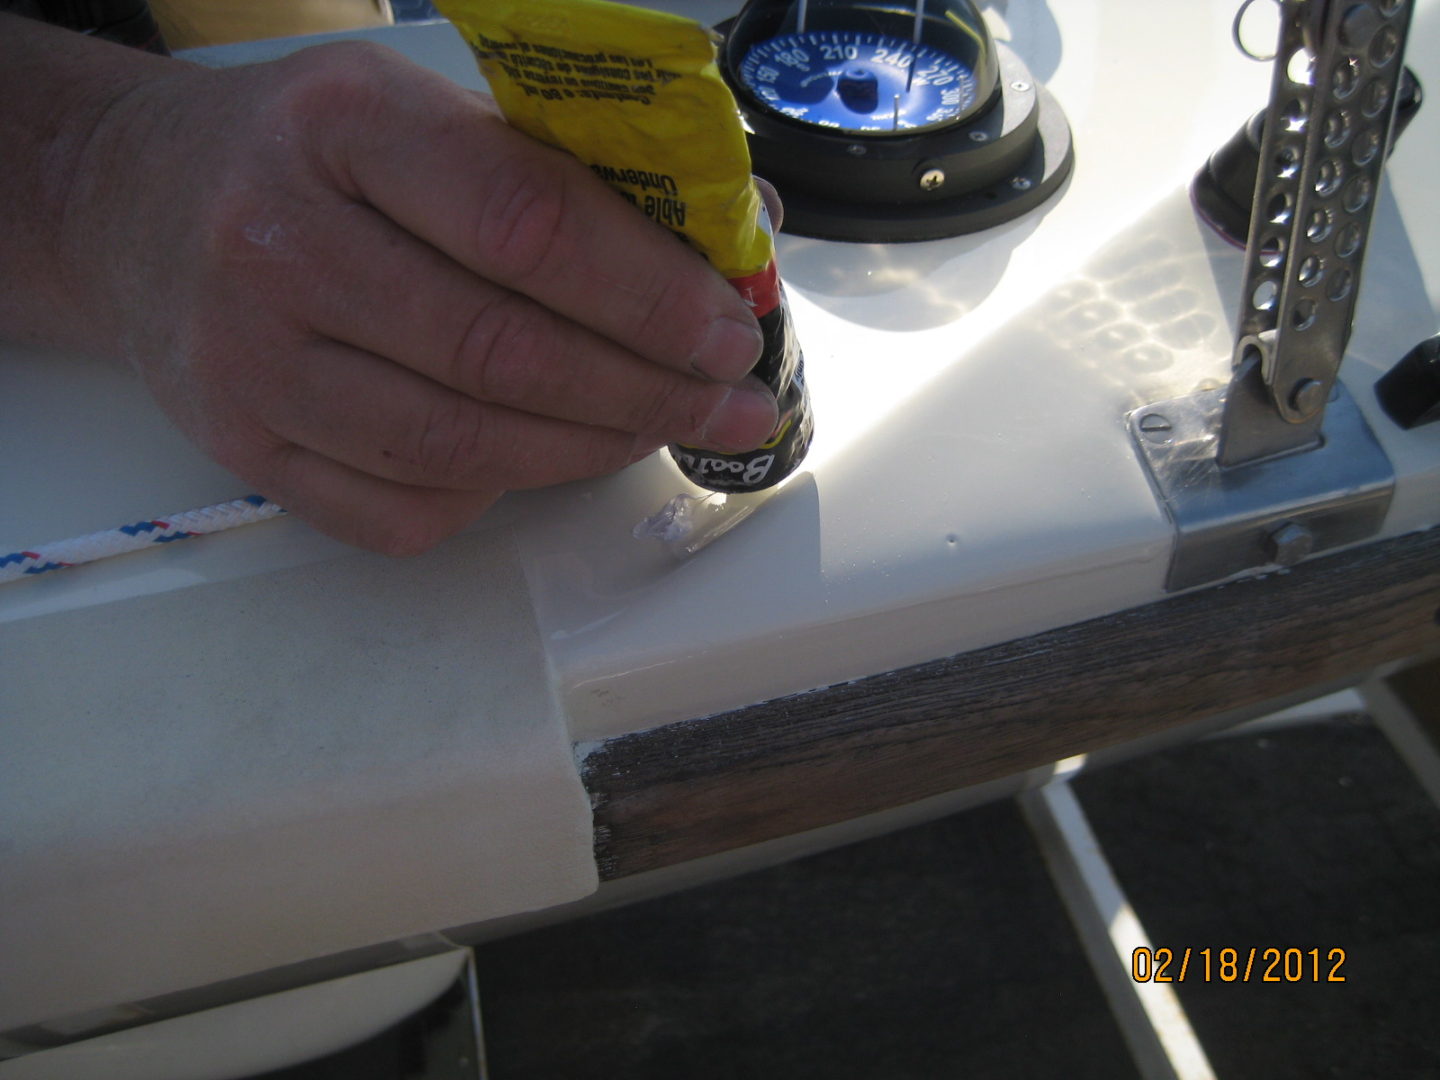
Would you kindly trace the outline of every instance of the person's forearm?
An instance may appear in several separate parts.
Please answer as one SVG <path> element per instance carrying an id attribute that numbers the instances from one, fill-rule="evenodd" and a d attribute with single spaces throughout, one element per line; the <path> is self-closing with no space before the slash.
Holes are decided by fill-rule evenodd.
<path id="1" fill-rule="evenodd" d="M 92 136 L 105 113 L 144 80 L 177 63 L 14 16 L 0 13 L 0 339 L 67 346 L 96 346 L 93 328 L 86 323 L 88 242 L 94 233 L 91 213 L 75 213 L 76 196 L 84 191 L 87 206 L 94 207 L 94 189 L 110 180 L 94 168 Z"/>

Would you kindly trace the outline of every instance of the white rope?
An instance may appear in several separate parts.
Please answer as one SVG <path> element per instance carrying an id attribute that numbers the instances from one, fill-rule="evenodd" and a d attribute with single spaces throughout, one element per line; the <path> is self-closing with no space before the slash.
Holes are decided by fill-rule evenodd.
<path id="1" fill-rule="evenodd" d="M 52 542 L 0 556 L 0 584 L 162 544 L 190 538 L 270 519 L 286 512 L 281 507 L 259 495 L 250 495 L 242 498 L 94 533 L 86 536 Z"/>

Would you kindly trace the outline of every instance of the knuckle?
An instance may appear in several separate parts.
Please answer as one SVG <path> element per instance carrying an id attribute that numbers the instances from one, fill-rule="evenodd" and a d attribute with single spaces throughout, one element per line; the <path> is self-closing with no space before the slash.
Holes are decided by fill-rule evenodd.
<path id="1" fill-rule="evenodd" d="M 700 346 L 707 327 L 716 315 L 725 314 L 723 304 L 717 297 L 733 297 L 729 287 L 718 294 L 709 278 L 716 276 L 716 271 L 676 245 L 678 258 L 666 260 L 664 271 L 658 268 L 632 294 L 628 322 L 634 329 L 635 340 L 651 342 L 653 347 L 671 351 L 675 357 L 687 357 Z"/>
<path id="2" fill-rule="evenodd" d="M 259 439 L 227 437 L 224 449 L 211 452 L 217 461 L 272 498 L 291 493 L 304 486 L 302 453 L 298 447 L 276 437 L 263 437 Z"/>
<path id="3" fill-rule="evenodd" d="M 303 147 L 318 129 L 329 129 L 349 118 L 362 124 L 387 105 L 395 67 L 405 61 L 393 50 L 369 41 L 342 41 L 304 49 L 278 62 L 284 75 L 273 83 L 272 95 L 264 112 L 268 135 L 280 142 L 299 142 Z"/>
<path id="4" fill-rule="evenodd" d="M 461 488 L 471 484 L 478 475 L 495 467 L 495 437 L 492 424 L 484 409 L 458 395 L 454 395 L 432 409 L 418 426 L 413 461 L 421 477 L 428 483 L 442 487 Z"/>
<path id="5" fill-rule="evenodd" d="M 182 428 L 201 449 L 219 464 L 259 490 L 279 490 L 289 482 L 293 470 L 291 446 L 255 415 L 246 415 L 240 410 L 211 407 L 201 409 L 180 418 Z"/>
<path id="6" fill-rule="evenodd" d="M 529 400 L 537 394 L 544 396 L 545 388 L 536 384 L 544 380 L 544 365 L 536 362 L 551 353 L 555 344 L 541 313 L 533 304 L 513 295 L 502 295 L 484 306 L 471 321 L 454 351 L 450 366 L 452 383 L 483 400 L 510 403 Z"/>
<path id="7" fill-rule="evenodd" d="M 281 61 L 288 75 L 283 93 L 290 100 L 303 100 L 312 105 L 326 100 L 329 95 L 341 96 L 356 93 L 371 94 L 378 79 L 385 78 L 400 58 L 393 50 L 371 41 L 351 40 L 319 45 L 301 50 Z"/>
<path id="8" fill-rule="evenodd" d="M 672 441 L 685 441 L 701 436 L 708 426 L 715 411 L 729 392 L 728 386 L 703 382 L 685 375 L 661 371 L 647 390 L 631 402 L 631 418 L 633 423 L 628 429 L 640 435 L 665 438 Z"/>
<path id="9" fill-rule="evenodd" d="M 569 200 L 565 169 L 540 167 L 526 155 L 516 153 L 497 161 L 485 184 L 475 228 L 475 239 L 480 257 L 496 266 L 499 273 L 518 284 L 543 274 L 556 260 L 562 244 Z"/>
<path id="10" fill-rule="evenodd" d="M 698 430 L 708 412 L 701 403 L 701 398 L 708 395 L 708 389 L 701 386 L 699 395 L 686 384 L 684 375 L 671 378 L 656 379 L 652 389 L 631 402 L 631 423 L 628 428 L 638 434 L 660 435 Z"/>
<path id="11" fill-rule="evenodd" d="M 321 47 L 302 51 L 284 61 L 285 78 L 277 81 L 266 115 L 274 134 L 285 136 L 304 130 L 318 116 L 331 117 L 350 106 L 366 89 L 358 67 L 344 62 L 341 54 L 351 50 L 337 50 L 332 47 Z"/>
<path id="12" fill-rule="evenodd" d="M 699 344 L 699 337 L 707 323 L 713 304 L 699 285 L 698 274 L 714 273 L 701 265 L 679 267 L 686 272 L 656 275 L 639 295 L 642 299 L 635 316 L 636 332 L 642 341 L 677 342 L 678 347 L 687 351 Z"/>

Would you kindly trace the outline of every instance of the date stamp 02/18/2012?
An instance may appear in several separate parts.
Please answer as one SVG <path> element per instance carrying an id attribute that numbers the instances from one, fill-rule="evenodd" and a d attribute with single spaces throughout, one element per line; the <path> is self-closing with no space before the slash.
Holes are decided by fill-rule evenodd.
<path id="1" fill-rule="evenodd" d="M 1343 970 L 1347 954 L 1341 947 L 1304 949 L 1271 947 L 1175 948 L 1143 946 L 1132 950 L 1131 977 L 1137 983 L 1221 982 L 1226 983 L 1342 983 L 1347 980 Z"/>

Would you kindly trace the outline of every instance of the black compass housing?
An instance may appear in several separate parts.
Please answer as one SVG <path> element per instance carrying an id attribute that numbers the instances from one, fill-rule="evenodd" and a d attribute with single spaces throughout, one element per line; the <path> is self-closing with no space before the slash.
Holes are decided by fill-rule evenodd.
<path id="1" fill-rule="evenodd" d="M 827 239 L 866 242 L 919 241 L 974 232 L 1007 222 L 1038 206 L 1057 191 L 1069 173 L 1073 159 L 1069 127 L 1057 104 L 1014 53 L 995 41 L 971 0 L 751 0 L 736 18 L 716 28 L 725 37 L 720 62 L 746 123 L 755 172 L 775 184 L 786 206 L 784 232 Z M 974 96 L 954 113 L 917 130 L 852 131 L 784 112 L 741 74 L 747 54 L 775 39 L 798 35 L 817 41 L 883 39 L 912 42 L 928 56 L 938 54 L 973 77 Z"/>

